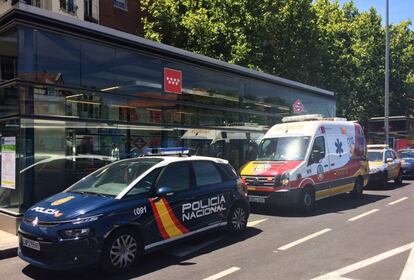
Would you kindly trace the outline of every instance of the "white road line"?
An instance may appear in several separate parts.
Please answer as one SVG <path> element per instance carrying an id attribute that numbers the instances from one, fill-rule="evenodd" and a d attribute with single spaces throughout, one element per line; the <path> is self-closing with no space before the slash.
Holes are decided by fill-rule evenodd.
<path id="1" fill-rule="evenodd" d="M 408 197 L 404 197 L 402 198 L 397 200 L 389 203 L 386 205 L 393 205 L 403 201 L 407 199 L 408 199 Z"/>
<path id="2" fill-rule="evenodd" d="M 371 210 L 362 214 L 359 215 L 352 218 L 348 219 L 348 221 L 354 221 L 364 217 L 371 214 L 376 212 L 380 210 L 378 209 L 374 209 L 372 210 Z"/>
<path id="3" fill-rule="evenodd" d="M 414 277 L 414 248 L 412 248 L 404 268 L 400 278 L 400 280 L 412 280 Z"/>
<path id="4" fill-rule="evenodd" d="M 411 258 L 413 253 L 412 253 L 414 246 L 414 242 L 413 242 L 380 254 L 358 262 L 337 270 L 330 272 L 326 274 L 312 279 L 313 280 L 324 280 L 343 279 L 342 276 L 352 272 L 363 268 L 391 257 L 401 253 L 408 250 L 411 250 L 410 257 Z M 411 270 L 413 261 L 412 258 L 410 264 L 407 260 L 406 266 Z M 412 280 L 412 273 L 409 278 L 404 279 L 404 280 L 408 279 Z M 407 270 L 407 274 L 410 273 L 410 270 Z"/>
<path id="5" fill-rule="evenodd" d="M 307 236 L 296 241 L 290 243 L 278 248 L 278 250 L 279 250 L 283 251 L 293 247 L 304 242 L 321 235 L 330 231 L 332 230 L 329 228 L 327 228 L 322 230 Z"/>
<path id="6" fill-rule="evenodd" d="M 256 225 L 261 223 L 267 220 L 268 219 L 260 219 L 262 220 L 251 221 L 247 223 L 247 227 L 252 227 L 256 226 Z"/>
<path id="7" fill-rule="evenodd" d="M 204 280 L 215 280 L 221 278 L 230 274 L 239 270 L 241 269 L 238 267 L 232 267 L 228 269 L 213 275 L 203 279 Z"/>

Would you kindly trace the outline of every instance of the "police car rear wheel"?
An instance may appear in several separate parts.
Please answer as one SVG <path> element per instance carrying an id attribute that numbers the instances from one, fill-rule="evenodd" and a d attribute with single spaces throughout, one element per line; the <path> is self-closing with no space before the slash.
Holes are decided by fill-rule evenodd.
<path id="1" fill-rule="evenodd" d="M 103 251 L 103 255 L 102 268 L 107 271 L 112 272 L 120 272 L 127 271 L 135 265 L 141 253 L 141 243 L 139 238 L 135 231 L 128 229 L 120 229 L 114 233 L 110 236 L 106 243 Z"/>
<path id="2" fill-rule="evenodd" d="M 228 228 L 231 233 L 239 233 L 245 230 L 246 228 L 248 216 L 246 207 L 240 204 L 236 204 L 231 210 L 228 217 Z"/>

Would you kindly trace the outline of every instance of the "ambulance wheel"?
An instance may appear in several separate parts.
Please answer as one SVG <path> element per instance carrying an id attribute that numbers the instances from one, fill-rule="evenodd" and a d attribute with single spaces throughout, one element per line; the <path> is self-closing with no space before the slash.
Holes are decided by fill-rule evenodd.
<path id="1" fill-rule="evenodd" d="M 140 238 L 138 234 L 134 230 L 127 228 L 116 230 L 116 231 L 109 236 L 104 245 L 101 258 L 101 268 L 105 271 L 112 273 L 116 273 L 125 272 L 129 270 L 135 266 L 142 252 L 142 243 Z"/>
<path id="2" fill-rule="evenodd" d="M 403 175 L 401 170 L 400 169 L 397 177 L 394 181 L 395 183 L 395 184 L 399 186 L 402 185 L 403 179 Z"/>
<path id="3" fill-rule="evenodd" d="M 381 183 L 382 187 L 385 188 L 387 187 L 388 178 L 388 174 L 387 172 L 383 172 L 383 175 Z"/>
<path id="4" fill-rule="evenodd" d="M 300 211 L 305 214 L 309 213 L 313 211 L 315 207 L 315 193 L 313 187 L 309 186 L 307 186 L 302 190 L 299 202 L 299 211 Z"/>
<path id="5" fill-rule="evenodd" d="M 361 198 L 363 195 L 363 182 L 362 178 L 358 177 L 356 181 L 353 189 L 350 193 L 351 198 L 357 199 L 355 198 Z"/>
<path id="6" fill-rule="evenodd" d="M 246 206 L 245 207 L 242 203 L 238 203 L 233 206 L 229 212 L 227 220 L 227 225 L 228 231 L 232 234 L 237 234 L 242 232 L 246 229 L 248 217 L 248 212 Z"/>

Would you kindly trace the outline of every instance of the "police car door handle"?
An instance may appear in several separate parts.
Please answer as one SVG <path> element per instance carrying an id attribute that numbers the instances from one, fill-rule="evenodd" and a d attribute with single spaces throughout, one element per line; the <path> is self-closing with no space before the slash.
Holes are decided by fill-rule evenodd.
<path id="1" fill-rule="evenodd" d="M 324 167 L 328 167 L 327 163 L 326 165 L 325 163 Z"/>

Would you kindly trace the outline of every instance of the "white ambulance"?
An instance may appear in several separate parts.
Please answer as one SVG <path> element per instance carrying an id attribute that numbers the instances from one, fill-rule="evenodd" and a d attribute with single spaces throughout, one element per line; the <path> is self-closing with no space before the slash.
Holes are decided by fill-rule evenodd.
<path id="1" fill-rule="evenodd" d="M 261 142 L 256 160 L 247 163 L 240 170 L 241 177 L 247 185 L 250 202 L 286 206 L 297 206 L 304 212 L 311 211 L 314 207 L 315 201 L 338 194 L 350 192 L 351 197 L 361 197 L 368 180 L 368 167 L 366 143 L 362 127 L 357 123 L 348 121 L 342 118 L 324 118 L 320 115 L 304 115 L 283 118 L 281 124 L 276 124 L 266 133 Z"/>

